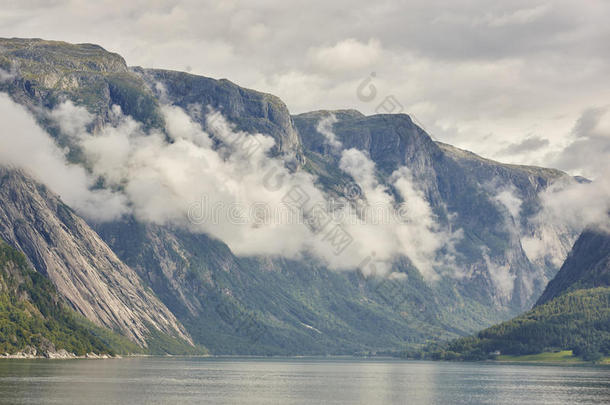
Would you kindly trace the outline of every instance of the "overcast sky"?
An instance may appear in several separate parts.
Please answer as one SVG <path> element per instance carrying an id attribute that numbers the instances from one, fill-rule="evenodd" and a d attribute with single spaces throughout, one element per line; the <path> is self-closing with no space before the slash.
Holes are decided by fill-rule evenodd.
<path id="1" fill-rule="evenodd" d="M 283 0 L 249 1 L 154 1 L 0 0 L 0 37 L 37 37 L 75 42 L 92 42 L 123 55 L 129 65 L 184 70 L 216 78 L 227 78 L 240 85 L 276 94 L 285 101 L 292 113 L 321 109 L 355 108 L 369 115 L 392 104 L 380 105 L 389 95 L 437 139 L 502 161 L 552 166 L 593 177 L 606 170 L 610 153 L 610 49 L 610 2 L 601 0 L 551 1 L 547 0 L 507 1 L 472 0 L 346 1 L 309 1 L 298 4 Z M 358 87 L 366 78 L 372 78 L 357 97 Z M 372 98 L 369 84 L 377 90 Z"/>

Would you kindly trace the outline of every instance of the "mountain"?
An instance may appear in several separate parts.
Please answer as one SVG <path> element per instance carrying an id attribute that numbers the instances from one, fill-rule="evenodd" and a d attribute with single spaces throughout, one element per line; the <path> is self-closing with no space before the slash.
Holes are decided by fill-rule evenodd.
<path id="1" fill-rule="evenodd" d="M 416 272 L 411 271 L 409 283 L 402 281 L 375 282 L 355 273 L 336 272 L 304 261 L 266 258 L 244 258 L 235 256 L 225 244 L 202 234 L 193 234 L 180 229 L 141 224 L 131 218 L 120 223 L 106 223 L 96 227 L 99 233 L 128 264 L 134 268 L 185 325 L 195 340 L 207 347 L 214 353 L 233 354 L 243 353 L 260 354 L 350 354 L 375 350 L 391 350 L 403 344 L 405 340 L 416 342 L 433 335 L 450 337 L 465 333 L 461 326 L 451 326 L 441 314 L 442 303 L 433 291 Z"/>
<path id="2" fill-rule="evenodd" d="M 139 74 L 148 84 L 155 97 L 163 102 L 178 106 L 190 112 L 192 117 L 205 127 L 205 110 L 201 111 L 201 107 L 210 108 L 220 111 L 229 121 L 236 125 L 237 129 L 249 132 L 259 132 L 270 136 L 276 141 L 273 152 L 291 156 L 302 162 L 302 152 L 300 146 L 300 139 L 292 121 L 287 107 L 278 97 L 252 90 L 240 87 L 226 79 L 218 80 L 176 71 L 153 69 L 134 68 L 133 72 Z"/>
<path id="3" fill-rule="evenodd" d="M 424 349 L 423 356 L 432 358 L 478 360 L 496 357 L 498 352 L 504 355 L 525 355 L 564 350 L 570 350 L 575 355 L 587 360 L 597 360 L 604 356 L 610 356 L 610 285 L 608 275 L 608 265 L 610 261 L 610 235 L 604 231 L 589 229 L 581 234 L 557 276 L 550 282 L 541 298 L 533 309 L 511 320 L 495 325 L 480 332 L 475 336 L 455 340 L 446 345 L 432 345 Z"/>
<path id="4" fill-rule="evenodd" d="M 0 237 L 25 254 L 32 267 L 49 279 L 72 308 L 96 324 L 119 332 L 141 346 L 146 347 L 157 335 L 184 342 L 188 345 L 192 344 L 191 338 L 174 316 L 142 282 L 135 272 L 120 261 L 110 249 L 92 229 L 54 194 L 19 170 L 0 167 Z"/>
<path id="5" fill-rule="evenodd" d="M 332 129 L 343 148 L 360 150 L 375 164 L 375 177 L 393 196 L 398 194 L 390 180 L 394 172 L 405 166 L 411 172 L 415 189 L 420 190 L 441 230 L 462 235 L 456 243 L 453 268 L 431 283 L 406 255 L 396 258 L 392 270 L 401 278 L 385 279 L 364 276 L 357 270 L 336 272 L 307 254 L 300 259 L 258 255 L 236 255 L 225 242 L 176 223 L 152 223 L 135 214 L 108 222 L 79 221 L 75 212 L 56 201 L 46 214 L 68 229 L 52 236 L 57 245 L 48 248 L 62 264 L 77 251 L 92 273 L 112 274 L 113 282 L 102 286 L 121 309 L 121 320 L 96 307 L 97 298 L 89 300 L 73 297 L 79 311 L 98 323 L 117 329 L 130 325 L 124 333 L 143 345 L 150 319 L 158 323 L 152 329 L 208 347 L 214 353 L 267 354 L 340 354 L 390 351 L 435 337 L 449 338 L 465 335 L 529 309 L 558 270 L 557 257 L 563 260 L 579 230 L 558 228 L 537 219 L 541 206 L 540 193 L 557 181 L 574 181 L 559 170 L 502 164 L 436 141 L 404 114 L 366 116 L 354 110 L 319 111 L 291 116 L 285 104 L 277 97 L 241 87 L 229 81 L 164 70 L 128 67 L 123 58 L 93 44 L 74 44 L 36 39 L 0 39 L 0 65 L 9 79 L 0 82 L 0 90 L 28 109 L 57 144 L 69 150 L 69 160 L 86 168 L 91 166 L 72 139 L 47 114 L 66 100 L 86 109 L 95 118 L 86 130 L 96 137 L 104 127 L 114 125 L 113 107 L 117 106 L 146 130 L 168 134 L 162 110 L 165 106 L 180 107 L 199 127 L 210 130 L 205 114 L 208 107 L 220 112 L 240 131 L 270 135 L 275 143 L 269 154 L 282 159 L 291 172 L 314 175 L 317 186 L 330 196 L 353 198 L 348 189 L 355 180 L 341 168 L 340 157 L 317 127 L 326 117 L 336 117 Z M 24 218 L 21 207 L 15 207 L 1 236 L 24 252 L 37 270 L 49 276 L 67 298 L 87 289 L 86 284 L 61 286 L 61 278 L 46 270 L 49 260 L 40 262 L 38 249 L 47 250 L 47 233 L 55 226 L 41 227 L 34 210 Z M 31 232 L 23 245 L 13 234 L 20 219 Z M 1 200 L 11 207 L 15 196 L 5 193 Z M 529 248 L 543 238 L 546 251 Z M 41 206 L 57 200 L 43 194 Z M 130 281 L 116 280 L 115 268 Z M 29 186 L 15 183 L 13 194 Z M 125 298 L 118 286 L 132 292 Z M 75 228 L 69 222 L 74 219 L 79 225 Z"/>
<path id="6" fill-rule="evenodd" d="M 24 255 L 0 240 L 0 332 L 0 354 L 12 354 L 37 355 L 49 357 L 66 356 L 70 353 L 81 355 L 92 353 L 100 355 L 114 353 L 113 349 L 99 335 L 99 329 L 81 319 L 63 304 L 60 296 L 51 282 L 39 273 L 31 269 Z M 128 350 L 134 348 L 127 345 Z"/>
<path id="7" fill-rule="evenodd" d="M 50 107 L 56 105 L 62 97 L 67 97 L 80 105 L 85 105 L 96 117 L 96 126 L 100 126 L 111 119 L 111 105 L 120 105 L 124 112 L 132 116 L 147 127 L 161 127 L 163 123 L 157 99 L 152 96 L 141 77 L 130 70 L 120 55 L 108 52 L 98 45 L 89 44 L 69 45 L 64 42 L 14 38 L 12 39 L 0 39 L 0 67 L 11 75 L 15 73 L 13 80 L 3 81 L 0 85 L 1 90 L 9 93 L 17 101 L 35 112 L 38 107 Z"/>
<path id="8" fill-rule="evenodd" d="M 566 254 L 573 241 L 572 230 L 555 230 L 534 220 L 540 207 L 539 193 L 554 182 L 569 177 L 564 173 L 557 170 L 528 166 L 508 165 L 482 158 L 472 153 L 435 141 L 405 114 L 365 116 L 353 110 L 333 112 L 321 111 L 302 114 L 294 117 L 311 171 L 318 175 L 321 183 L 330 187 L 348 183 L 352 180 L 341 173 L 338 156 L 328 147 L 324 137 L 317 129 L 318 121 L 332 113 L 337 120 L 333 127 L 334 133 L 345 149 L 355 148 L 366 152 L 376 164 L 378 177 L 390 188 L 388 180 L 393 172 L 402 166 L 408 167 L 418 187 L 423 191 L 441 226 L 447 229 L 462 230 L 464 236 L 456 247 L 458 251 L 457 265 L 469 275 L 456 284 L 466 296 L 477 296 L 477 300 L 491 306 L 502 307 L 518 312 L 530 307 L 557 269 L 530 258 L 524 249 L 525 241 L 537 233 L 547 232 L 561 254 Z M 515 208 L 506 200 L 515 202 Z"/>
<path id="9" fill-rule="evenodd" d="M 610 356 L 610 288 L 598 286 L 598 288 L 575 290 L 559 296 L 513 319 L 483 330 L 473 337 L 461 338 L 445 344 L 432 344 L 424 348 L 423 352 L 408 353 L 408 357 L 452 360 L 475 360 L 496 359 L 500 355 L 519 356 L 552 352 L 569 351 L 585 360 L 597 360 L 602 356 Z"/>
<path id="10" fill-rule="evenodd" d="M 598 287 L 610 287 L 610 235 L 606 232 L 593 229 L 590 229 L 583 232 L 579 237 L 563 265 L 553 280 L 551 280 L 538 300 L 536 305 L 541 305 L 561 295 L 574 290 L 595 288 Z"/>

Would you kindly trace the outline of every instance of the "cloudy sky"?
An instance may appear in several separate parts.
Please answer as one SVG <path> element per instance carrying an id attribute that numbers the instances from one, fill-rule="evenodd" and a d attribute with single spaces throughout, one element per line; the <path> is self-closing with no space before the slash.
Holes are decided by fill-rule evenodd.
<path id="1" fill-rule="evenodd" d="M 244 1 L 158 1 L 0 0 L 0 37 L 39 37 L 80 43 L 92 42 L 123 55 L 130 65 L 181 70 L 218 78 L 227 78 L 244 86 L 280 95 L 293 113 L 322 109 L 355 108 L 369 115 L 392 106 L 414 116 L 435 138 L 502 161 L 552 166 L 594 178 L 607 169 L 610 152 L 610 39 L 610 2 L 599 0 L 559 1 L 542 0 L 512 1 L 461 0 L 355 1 L 311 1 L 298 4 L 282 0 Z"/>

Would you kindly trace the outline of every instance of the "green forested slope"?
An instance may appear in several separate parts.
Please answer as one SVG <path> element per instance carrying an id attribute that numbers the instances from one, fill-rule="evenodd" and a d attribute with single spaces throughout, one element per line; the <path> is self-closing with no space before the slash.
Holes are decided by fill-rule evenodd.
<path id="1" fill-rule="evenodd" d="M 578 290 L 560 296 L 518 317 L 483 330 L 475 336 L 457 339 L 446 344 L 429 344 L 421 352 L 407 353 L 409 357 L 451 360 L 476 360 L 495 359 L 499 355 L 523 355 L 565 350 L 572 350 L 573 354 L 585 360 L 597 360 L 604 356 L 610 356 L 610 288 L 601 287 L 593 289 Z"/>
<path id="2" fill-rule="evenodd" d="M 0 240 L 0 354 L 26 351 L 32 353 L 34 348 L 39 355 L 64 349 L 77 355 L 83 355 L 89 352 L 111 354 L 115 352 L 99 335 L 103 334 L 114 341 L 116 347 L 126 344 L 120 338 L 114 337 L 111 332 L 102 330 L 94 326 L 66 307 L 60 300 L 55 288 L 45 277 L 30 269 L 23 255 Z"/>
<path id="3" fill-rule="evenodd" d="M 438 359 L 484 360 L 504 355 L 519 356 L 552 352 L 569 351 L 585 360 L 597 360 L 610 354 L 610 235 L 600 230 L 587 229 L 579 237 L 556 277 L 550 281 L 538 303 L 533 309 L 513 319 L 488 328 L 471 337 L 461 338 L 444 344 L 434 343 L 429 344 L 420 352 L 407 353 L 411 356 Z"/>

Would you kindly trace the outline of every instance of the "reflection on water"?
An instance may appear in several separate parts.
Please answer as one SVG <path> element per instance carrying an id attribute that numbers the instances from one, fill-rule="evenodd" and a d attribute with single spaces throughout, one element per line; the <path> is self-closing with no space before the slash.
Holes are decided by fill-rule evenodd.
<path id="1" fill-rule="evenodd" d="M 519 404 L 610 404 L 610 367 L 573 367 L 468 363 L 420 362 L 336 359 L 324 360 L 314 359 L 154 358 L 128 358 L 103 360 L 0 360 L 0 404 L 174 404 L 195 403 L 228 404 Z"/>

